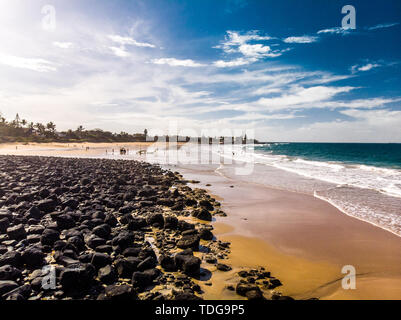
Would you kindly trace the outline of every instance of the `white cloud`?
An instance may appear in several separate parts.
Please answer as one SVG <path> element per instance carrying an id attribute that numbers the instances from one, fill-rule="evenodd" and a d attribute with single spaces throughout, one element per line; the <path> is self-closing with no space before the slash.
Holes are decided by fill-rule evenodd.
<path id="1" fill-rule="evenodd" d="M 374 30 L 378 29 L 387 28 L 398 25 L 400 23 L 398 22 L 394 23 L 390 23 L 380 24 L 370 27 L 367 28 L 367 30 Z"/>
<path id="2" fill-rule="evenodd" d="M 341 34 L 346 35 L 344 34 L 349 34 L 351 29 L 347 28 L 338 27 L 334 27 L 332 28 L 331 28 L 320 30 L 316 33 L 319 34 L 323 34 L 327 33 L 332 34 Z"/>
<path id="3" fill-rule="evenodd" d="M 36 58 L 26 58 L 9 55 L 0 54 L 0 63 L 6 65 L 17 68 L 21 68 L 39 72 L 48 72 L 57 70 L 56 65 L 51 62 L 44 59 Z"/>
<path id="4" fill-rule="evenodd" d="M 123 47 L 110 47 L 111 50 L 114 54 L 115 55 L 119 57 L 125 58 L 130 56 L 130 53 L 126 51 Z"/>
<path id="5" fill-rule="evenodd" d="M 363 72 L 368 71 L 375 68 L 380 67 L 381 65 L 377 63 L 368 63 L 364 65 L 353 65 L 351 68 L 351 72 L 355 73 L 355 72 L 359 71 Z"/>
<path id="6" fill-rule="evenodd" d="M 222 49 L 226 54 L 241 54 L 243 57 L 236 58 L 228 61 L 222 60 L 215 61 L 214 65 L 218 67 L 234 67 L 249 64 L 257 61 L 265 57 L 271 57 L 271 58 L 280 56 L 285 50 L 272 50 L 270 46 L 260 43 L 253 43 L 259 41 L 265 41 L 273 39 L 269 36 L 258 35 L 258 31 L 253 30 L 244 34 L 233 31 L 228 31 L 224 41 L 222 41 L 221 45 L 215 46 L 214 48 Z"/>
<path id="7" fill-rule="evenodd" d="M 319 107 L 319 103 L 326 101 L 330 99 L 337 94 L 351 91 L 354 87 L 336 87 L 316 86 L 308 88 L 299 87 L 295 87 L 292 89 L 290 94 L 285 94 L 278 97 L 268 98 L 262 98 L 258 100 L 258 105 L 265 107 L 267 107 L 269 111 L 276 110 L 288 109 L 293 108 L 308 108 Z"/>
<path id="8" fill-rule="evenodd" d="M 256 61 L 256 59 L 249 59 L 239 58 L 230 61 L 226 61 L 220 60 L 214 62 L 213 64 L 217 67 L 221 68 L 230 67 L 234 67 L 239 66 L 246 65 L 252 62 Z"/>
<path id="9" fill-rule="evenodd" d="M 370 109 L 380 107 L 382 107 L 387 104 L 401 101 L 401 98 L 372 98 L 368 99 L 357 99 L 346 101 L 333 101 L 325 102 L 320 104 L 321 107 L 334 108 L 338 108 L 357 109 L 355 108 L 364 109 Z"/>
<path id="10" fill-rule="evenodd" d="M 53 45 L 60 48 L 64 49 L 68 49 L 73 47 L 74 44 L 70 42 L 53 42 Z"/>
<path id="11" fill-rule="evenodd" d="M 139 42 L 134 39 L 129 37 L 125 37 L 117 35 L 109 35 L 109 37 L 112 41 L 117 43 L 121 45 L 133 45 L 139 47 L 144 47 L 155 48 L 156 46 L 152 44 L 149 43 Z"/>
<path id="12" fill-rule="evenodd" d="M 293 114 L 294 113 L 265 114 L 254 112 L 249 112 L 238 116 L 226 118 L 224 118 L 224 120 L 231 121 L 255 121 L 276 120 L 284 120 L 293 119 L 299 117 L 301 117 Z"/>
<path id="13" fill-rule="evenodd" d="M 230 47 L 233 47 L 242 45 L 247 43 L 251 41 L 265 41 L 273 39 L 269 36 L 265 36 L 259 35 L 257 30 L 253 30 L 248 32 L 244 34 L 240 34 L 239 32 L 233 31 L 227 31 L 227 35 L 221 46 L 217 46 L 217 48 L 223 48 L 226 52 L 230 52 Z"/>
<path id="14" fill-rule="evenodd" d="M 154 59 L 153 58 L 152 63 L 160 65 L 164 65 L 165 64 L 171 66 L 175 66 L 194 67 L 201 67 L 205 65 L 203 64 L 201 64 L 194 61 L 190 59 L 186 59 L 182 60 L 174 58 L 161 58 L 159 59 Z"/>
<path id="15" fill-rule="evenodd" d="M 286 43 L 312 43 L 317 41 L 319 37 L 311 36 L 303 35 L 305 36 L 296 36 L 288 37 L 283 40 Z"/>
<path id="16" fill-rule="evenodd" d="M 378 64 L 373 64 L 369 63 L 366 65 L 362 66 L 357 69 L 360 71 L 368 71 L 372 69 L 381 66 Z"/>

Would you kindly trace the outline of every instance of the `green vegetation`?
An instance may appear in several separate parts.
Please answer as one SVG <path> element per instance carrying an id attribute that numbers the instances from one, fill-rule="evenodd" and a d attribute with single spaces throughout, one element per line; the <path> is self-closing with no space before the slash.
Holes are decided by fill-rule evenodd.
<path id="1" fill-rule="evenodd" d="M 146 128 L 143 134 L 140 133 L 130 134 L 123 132 L 117 134 L 99 129 L 87 130 L 80 126 L 75 130 L 69 130 L 60 132 L 56 131 L 56 126 L 52 121 L 46 124 L 29 122 L 24 119 L 20 119 L 18 113 L 13 121 L 7 121 L 0 112 L 0 143 L 11 142 L 137 142 L 146 141 L 147 132 Z"/>

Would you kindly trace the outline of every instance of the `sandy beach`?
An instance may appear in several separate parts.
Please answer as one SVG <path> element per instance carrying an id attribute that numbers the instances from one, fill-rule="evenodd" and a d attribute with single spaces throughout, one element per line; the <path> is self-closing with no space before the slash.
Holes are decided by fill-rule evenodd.
<path id="1" fill-rule="evenodd" d="M 215 271 L 213 275 L 213 285 L 205 288 L 204 299 L 238 299 L 233 292 L 227 289 L 227 285 L 233 282 L 237 271 L 262 265 L 284 283 L 280 290 L 283 294 L 299 299 L 317 298 L 322 299 L 401 299 L 401 238 L 376 226 L 348 216 L 326 202 L 309 195 L 269 188 L 260 184 L 238 180 L 234 177 L 218 174 L 216 165 L 192 166 L 171 166 L 189 180 L 199 180 L 200 183 L 190 186 L 207 189 L 221 203 L 228 217 L 217 217 L 212 224 L 217 239 L 231 242 L 231 251 L 227 262 L 233 269 L 228 272 Z M 105 156 L 105 150 L 117 149 L 121 145 L 111 144 L 76 144 L 12 145 L 0 145 L 0 154 L 76 156 Z M 341 271 L 346 264 L 356 268 L 356 290 L 344 290 L 340 284 L 344 275 Z M 150 145 L 133 143 L 123 145 L 137 151 Z"/>

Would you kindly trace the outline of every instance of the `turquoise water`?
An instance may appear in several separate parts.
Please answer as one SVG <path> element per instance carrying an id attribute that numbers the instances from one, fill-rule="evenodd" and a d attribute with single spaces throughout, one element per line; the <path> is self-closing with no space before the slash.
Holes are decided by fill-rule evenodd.
<path id="1" fill-rule="evenodd" d="M 348 164 L 359 164 L 380 167 L 401 169 L 401 144 L 388 144 L 366 143 L 270 143 L 265 145 L 255 147 L 255 151 L 259 151 L 277 155 L 282 155 L 315 161 L 338 162 Z"/>

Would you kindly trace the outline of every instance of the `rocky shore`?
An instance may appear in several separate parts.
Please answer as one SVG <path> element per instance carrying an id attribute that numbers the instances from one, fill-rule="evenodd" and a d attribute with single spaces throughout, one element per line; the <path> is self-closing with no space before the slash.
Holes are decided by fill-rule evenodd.
<path id="1" fill-rule="evenodd" d="M 162 300 L 172 299 L 181 300 L 202 299 L 202 286 L 212 284 L 210 266 L 224 273 L 232 269 L 223 262 L 230 252 L 230 244 L 215 239 L 211 223 L 214 215 L 224 215 L 218 202 L 201 189 L 190 188 L 185 180 L 176 172 L 164 170 L 158 166 L 136 161 L 15 156 L 0 156 L 0 300 L 55 300 L 64 299 L 119 300 L 135 299 Z M 227 288 L 248 299 L 266 299 L 266 292 L 282 284 L 263 269 L 242 270 L 237 276 L 238 284 Z M 287 298 L 270 292 L 269 298 L 278 299 Z"/>

